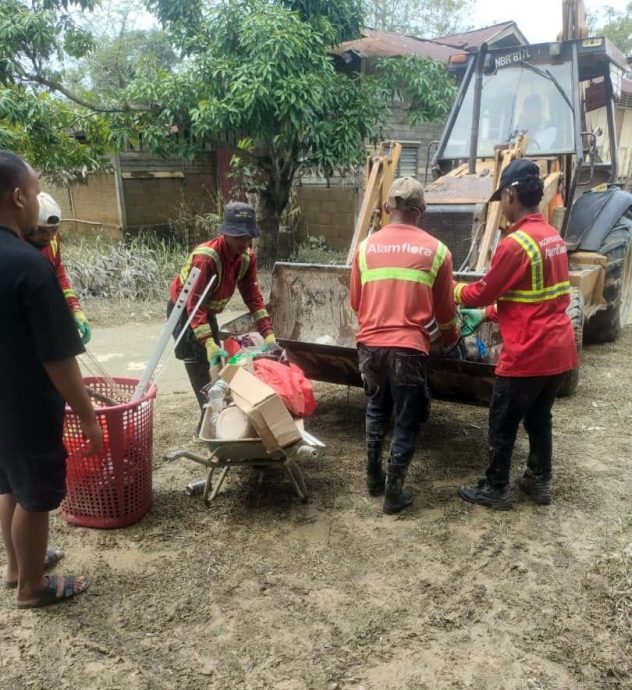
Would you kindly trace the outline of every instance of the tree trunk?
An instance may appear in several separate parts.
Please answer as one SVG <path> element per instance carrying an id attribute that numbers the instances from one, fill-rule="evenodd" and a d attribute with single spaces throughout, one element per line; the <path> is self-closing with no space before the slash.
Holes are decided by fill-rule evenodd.
<path id="1" fill-rule="evenodd" d="M 260 192 L 260 213 L 259 226 L 261 230 L 261 236 L 258 247 L 258 262 L 262 267 L 271 268 L 276 260 L 278 253 L 278 236 L 280 221 L 282 211 L 274 195 L 270 193 L 269 188 Z"/>
<path id="2" fill-rule="evenodd" d="M 261 237 L 259 241 L 258 256 L 258 263 L 267 268 L 271 268 L 279 257 L 279 235 L 280 221 L 289 199 L 292 182 L 292 176 L 284 178 L 280 176 L 270 176 L 270 181 L 267 187 L 260 192 L 260 217 L 259 224 L 261 231 Z"/>

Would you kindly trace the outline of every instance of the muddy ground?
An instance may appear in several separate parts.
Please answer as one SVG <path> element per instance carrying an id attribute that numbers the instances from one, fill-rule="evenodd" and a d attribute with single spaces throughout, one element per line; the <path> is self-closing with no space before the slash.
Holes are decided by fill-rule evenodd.
<path id="1" fill-rule="evenodd" d="M 248 689 L 327 690 L 631 688 L 632 527 L 630 442 L 632 421 L 632 326 L 619 343 L 585 350 L 580 390 L 576 398 L 559 401 L 555 411 L 555 498 L 551 507 L 536 507 L 517 493 L 513 512 L 496 513 L 460 502 L 455 487 L 478 478 L 485 465 L 486 409 L 436 403 L 409 476 L 417 495 L 413 508 L 399 518 L 383 516 L 380 501 L 366 496 L 363 472 L 363 398 L 359 391 L 317 384 L 319 407 L 307 427 L 328 444 L 325 457 L 302 463 L 312 498 L 306 505 L 297 501 L 284 475 L 271 472 L 259 487 L 254 471 L 233 472 L 211 510 L 184 494 L 185 483 L 202 475 L 196 464 L 186 460 L 166 465 L 162 455 L 178 446 L 201 450 L 190 438 L 196 412 L 192 396 L 185 392 L 159 397 L 155 422 L 155 504 L 150 514 L 134 527 L 114 532 L 69 527 L 58 514 L 53 518 L 51 542 L 68 552 L 62 572 L 89 573 L 98 579 L 91 591 L 72 603 L 35 612 L 16 612 L 10 592 L 3 593 L 0 609 L 0 687 L 4 689 L 141 690 Z M 522 434 L 515 453 L 515 477 L 525 462 L 526 440 Z"/>

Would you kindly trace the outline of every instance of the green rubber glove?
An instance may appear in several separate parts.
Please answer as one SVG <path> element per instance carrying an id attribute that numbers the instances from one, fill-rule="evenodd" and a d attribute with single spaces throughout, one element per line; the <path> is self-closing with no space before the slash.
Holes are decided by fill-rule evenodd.
<path id="1" fill-rule="evenodd" d="M 461 334 L 464 338 L 475 333 L 478 329 L 486 320 L 486 314 L 484 309 L 474 309 L 462 308 L 460 311 L 462 319 L 461 330 Z"/>
<path id="2" fill-rule="evenodd" d="M 73 314 L 75 322 L 80 334 L 81 339 L 84 345 L 89 343 L 91 339 L 91 329 L 88 321 L 85 315 L 82 311 L 75 311 Z"/>

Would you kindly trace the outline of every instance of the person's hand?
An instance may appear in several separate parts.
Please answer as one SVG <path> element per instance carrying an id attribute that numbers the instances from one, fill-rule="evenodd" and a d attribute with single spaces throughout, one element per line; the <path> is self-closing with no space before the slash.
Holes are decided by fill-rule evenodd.
<path id="1" fill-rule="evenodd" d="M 264 339 L 264 343 L 265 351 L 271 355 L 276 356 L 281 355 L 284 351 L 282 347 L 277 343 L 275 335 L 271 331 Z"/>
<path id="2" fill-rule="evenodd" d="M 462 308 L 460 311 L 462 319 L 461 334 L 464 338 L 475 333 L 478 329 L 486 320 L 486 314 L 484 309 L 474 309 Z"/>
<path id="3" fill-rule="evenodd" d="M 80 420 L 82 430 L 88 441 L 84 454 L 86 456 L 93 456 L 98 454 L 102 450 L 103 444 L 103 436 L 101 427 L 96 417 L 92 416 L 89 420 Z"/>
<path id="4" fill-rule="evenodd" d="M 91 336 L 91 329 L 88 321 L 85 315 L 82 311 L 78 310 L 73 313 L 74 318 L 75 322 L 80 334 L 81 339 L 84 345 L 89 343 Z"/>
<path id="5" fill-rule="evenodd" d="M 207 358 L 210 366 L 213 367 L 221 363 L 223 359 L 227 359 L 228 355 L 212 338 L 209 338 L 204 342 L 207 354 Z"/>
<path id="6" fill-rule="evenodd" d="M 454 360 L 464 360 L 467 354 L 466 349 L 462 337 L 460 337 L 456 342 L 448 344 L 443 346 L 441 356 L 444 358 Z"/>

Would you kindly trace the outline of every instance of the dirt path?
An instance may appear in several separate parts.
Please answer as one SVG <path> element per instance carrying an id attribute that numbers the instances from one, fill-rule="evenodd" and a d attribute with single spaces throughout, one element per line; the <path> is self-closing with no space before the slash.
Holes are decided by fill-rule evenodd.
<path id="1" fill-rule="evenodd" d="M 632 688 L 629 615 L 621 594 L 626 575 L 631 590 L 632 534 L 630 442 L 632 371 L 629 367 L 632 327 L 617 345 L 586 349 L 579 395 L 556 405 L 556 468 L 554 505 L 538 508 L 518 495 L 514 511 L 498 514 L 459 502 L 455 486 L 478 477 L 484 466 L 486 410 L 436 403 L 409 476 L 418 496 L 411 512 L 395 519 L 381 515 L 379 501 L 366 496 L 362 466 L 364 400 L 359 391 L 318 385 L 319 408 L 307 427 L 329 444 L 326 457 L 303 464 L 312 496 L 308 505 L 298 503 L 283 476 L 270 475 L 259 489 L 256 475 L 246 471 L 232 475 L 210 511 L 183 493 L 185 483 L 201 475 L 194 463 L 166 464 L 162 458 L 167 449 L 190 446 L 195 409 L 188 392 L 161 396 L 155 424 L 155 507 L 140 524 L 119 532 L 69 528 L 58 515 L 53 520 L 53 543 L 68 550 L 64 570 L 93 573 L 99 578 L 92 592 L 70 605 L 42 611 L 17 613 L 7 592 L 0 607 L 0 687 L 8 689 L 136 690 L 255 689 L 302 690 L 567 689 Z M 526 440 L 522 435 L 516 451 L 515 476 L 525 459 Z"/>

